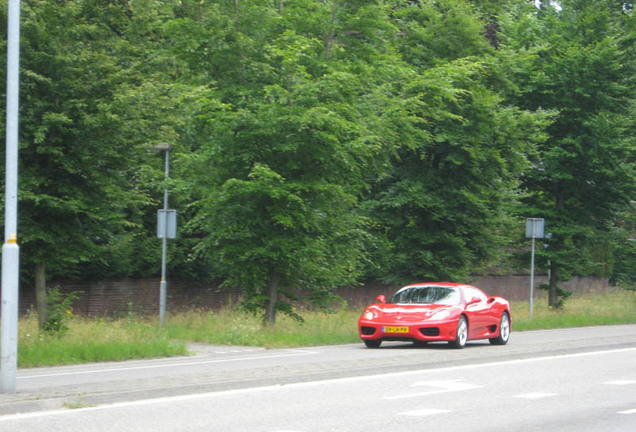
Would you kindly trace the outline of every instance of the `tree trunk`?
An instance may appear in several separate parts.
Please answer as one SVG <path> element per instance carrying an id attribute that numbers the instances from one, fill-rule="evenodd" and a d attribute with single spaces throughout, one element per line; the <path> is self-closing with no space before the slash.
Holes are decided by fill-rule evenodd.
<path id="1" fill-rule="evenodd" d="M 270 326 L 274 326 L 276 319 L 276 312 L 277 294 L 278 286 L 280 278 L 280 274 L 276 271 L 272 271 L 270 275 L 270 279 L 268 287 L 268 295 L 269 299 L 266 311 L 265 319 L 265 323 Z"/>
<path id="2" fill-rule="evenodd" d="M 551 271 L 551 276 L 549 282 L 548 294 L 549 306 L 550 307 L 555 309 L 559 307 L 558 289 L 559 277 L 559 270 L 558 266 L 553 265 Z"/>
<path id="3" fill-rule="evenodd" d="M 39 329 L 42 330 L 47 319 L 46 287 L 45 267 L 45 263 L 36 263 L 35 268 L 35 279 L 36 301 L 36 306 L 38 318 Z"/>
<path id="4" fill-rule="evenodd" d="M 330 56 L 331 50 L 336 36 L 335 29 L 336 14 L 337 12 L 338 4 L 335 2 L 333 3 L 331 12 L 329 25 L 330 27 L 329 31 L 325 39 L 325 61 L 330 61 Z"/>

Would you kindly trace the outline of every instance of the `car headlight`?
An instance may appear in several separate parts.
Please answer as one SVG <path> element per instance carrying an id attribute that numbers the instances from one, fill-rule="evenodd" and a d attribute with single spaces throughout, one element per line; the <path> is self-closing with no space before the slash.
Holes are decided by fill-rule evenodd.
<path id="1" fill-rule="evenodd" d="M 368 320 L 372 320 L 376 318 L 377 317 L 375 313 L 371 311 L 365 311 L 364 314 L 364 318 Z"/>
<path id="2" fill-rule="evenodd" d="M 447 318 L 450 316 L 450 312 L 448 310 L 444 310 L 434 314 L 429 318 L 432 320 L 442 320 Z"/>

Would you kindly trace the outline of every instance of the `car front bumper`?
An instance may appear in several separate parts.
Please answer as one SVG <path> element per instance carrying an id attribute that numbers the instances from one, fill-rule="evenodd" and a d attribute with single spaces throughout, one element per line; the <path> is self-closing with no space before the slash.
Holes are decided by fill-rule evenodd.
<path id="1" fill-rule="evenodd" d="M 457 326 L 458 320 L 451 320 L 401 323 L 389 322 L 384 322 L 373 320 L 360 319 L 358 323 L 359 329 L 359 335 L 362 340 L 389 341 L 420 341 L 424 342 L 447 341 L 454 340 L 456 337 Z"/>

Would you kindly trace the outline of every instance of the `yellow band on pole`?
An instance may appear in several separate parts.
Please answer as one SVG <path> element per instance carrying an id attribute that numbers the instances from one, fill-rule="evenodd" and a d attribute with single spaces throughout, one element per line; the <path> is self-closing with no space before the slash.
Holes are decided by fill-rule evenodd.
<path id="1" fill-rule="evenodd" d="M 7 243 L 17 243 L 17 234 L 14 233 L 13 235 L 12 233 L 7 241 Z"/>

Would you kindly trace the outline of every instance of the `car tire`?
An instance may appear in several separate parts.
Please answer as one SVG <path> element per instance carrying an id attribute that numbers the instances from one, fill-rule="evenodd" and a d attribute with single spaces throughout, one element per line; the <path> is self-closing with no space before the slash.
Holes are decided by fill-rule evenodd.
<path id="1" fill-rule="evenodd" d="M 465 316 L 461 315 L 459 319 L 456 332 L 456 336 L 455 340 L 448 342 L 452 347 L 458 349 L 462 349 L 466 344 L 468 337 L 468 323 Z"/>
<path id="2" fill-rule="evenodd" d="M 366 347 L 371 348 L 379 348 L 381 344 L 381 340 L 364 340 Z"/>
<path id="3" fill-rule="evenodd" d="M 510 337 L 511 327 L 510 318 L 507 312 L 504 312 L 501 317 L 499 327 L 499 334 L 497 337 L 489 339 L 490 343 L 494 345 L 506 345 Z"/>

